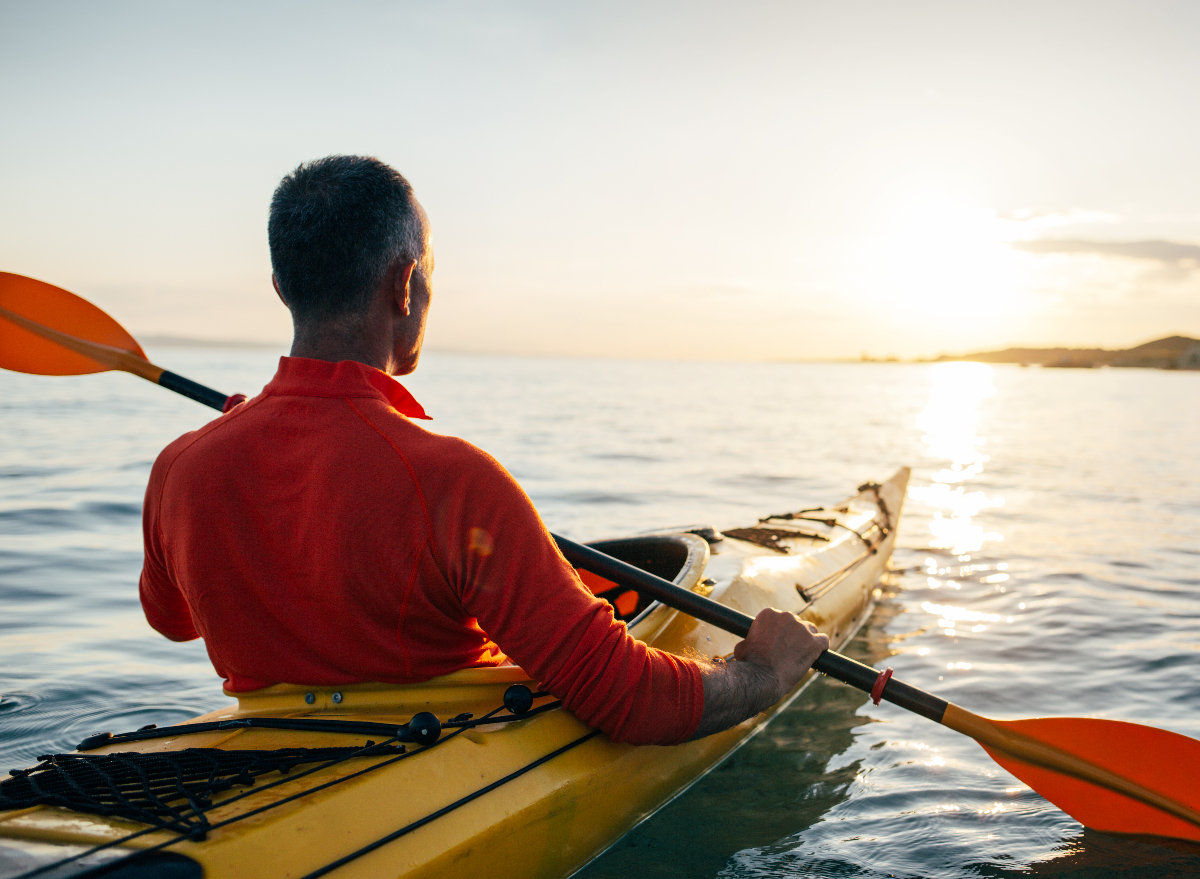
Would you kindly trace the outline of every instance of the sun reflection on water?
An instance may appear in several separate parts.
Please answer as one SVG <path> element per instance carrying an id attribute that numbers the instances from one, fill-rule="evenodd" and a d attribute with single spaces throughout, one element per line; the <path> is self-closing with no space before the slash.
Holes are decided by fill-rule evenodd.
<path id="1" fill-rule="evenodd" d="M 923 602 L 921 606 L 926 612 L 949 620 L 964 621 L 999 621 L 1000 615 L 973 611 L 951 605 L 935 605 L 929 602 Z"/>
<path id="2" fill-rule="evenodd" d="M 984 491 L 968 491 L 965 484 L 981 475 L 989 458 L 982 450 L 988 439 L 978 432 L 980 403 L 995 393 L 992 366 L 978 363 L 953 362 L 935 365 L 932 370 L 933 382 L 928 403 L 917 419 L 917 427 L 924 432 L 922 439 L 932 457 L 943 461 L 943 467 L 934 471 L 929 486 L 910 486 L 909 496 L 934 508 L 930 529 L 932 533 L 931 548 L 946 550 L 960 558 L 981 549 L 985 542 L 1001 541 L 1002 536 L 972 522 L 983 510 L 1004 505 L 1003 497 L 989 497 Z"/>

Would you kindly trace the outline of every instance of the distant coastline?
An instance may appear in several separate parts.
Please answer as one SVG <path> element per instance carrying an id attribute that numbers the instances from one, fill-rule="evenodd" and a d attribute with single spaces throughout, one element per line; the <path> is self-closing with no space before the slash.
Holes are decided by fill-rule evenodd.
<path id="1" fill-rule="evenodd" d="M 141 341 L 143 345 L 154 347 L 239 349 L 274 349 L 287 348 L 290 343 L 284 342 L 273 343 L 259 341 L 237 340 L 209 340 L 190 337 L 167 335 L 142 336 Z"/>
<path id="2" fill-rule="evenodd" d="M 1096 368 L 1105 366 L 1127 368 L 1151 368 L 1175 370 L 1200 370 L 1200 340 L 1182 336 L 1170 336 L 1127 349 L 1079 348 L 1009 348 L 997 351 L 979 352 L 955 356 L 943 355 L 922 362 L 967 361 L 987 363 L 1010 363 L 1059 368 Z"/>

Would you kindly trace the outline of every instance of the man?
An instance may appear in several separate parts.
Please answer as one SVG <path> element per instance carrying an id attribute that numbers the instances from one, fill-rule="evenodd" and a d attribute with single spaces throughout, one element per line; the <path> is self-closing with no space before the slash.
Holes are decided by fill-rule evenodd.
<path id="1" fill-rule="evenodd" d="M 592 596 L 559 552 L 525 493 L 495 460 L 464 441 L 431 433 L 413 422 L 429 416 L 392 376 L 410 374 L 418 364 L 430 302 L 433 265 L 429 221 L 404 177 L 372 157 L 334 156 L 300 166 L 281 182 L 272 200 L 268 230 L 275 289 L 292 314 L 295 342 L 263 393 L 167 447 L 153 466 L 144 513 L 145 564 L 139 588 L 147 619 L 159 632 L 177 641 L 203 637 L 211 659 L 232 693 L 280 683 L 335 686 L 367 681 L 413 683 L 462 668 L 516 662 L 583 720 L 617 740 L 643 744 L 671 744 L 718 732 L 768 707 L 792 689 L 829 641 L 788 612 L 761 612 L 730 663 L 706 663 L 663 653 L 630 637 L 607 603 Z"/>

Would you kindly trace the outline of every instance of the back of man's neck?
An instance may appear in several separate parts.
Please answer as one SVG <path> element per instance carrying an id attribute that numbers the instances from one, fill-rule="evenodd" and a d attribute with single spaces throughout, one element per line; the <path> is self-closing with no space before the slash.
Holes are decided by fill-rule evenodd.
<path id="1" fill-rule="evenodd" d="M 289 356 L 337 362 L 347 360 L 359 362 L 380 370 L 387 372 L 390 365 L 390 353 L 385 346 L 378 346 L 384 350 L 373 350 L 377 347 L 365 343 L 365 339 L 345 339 L 335 335 L 311 336 L 297 333 L 293 341 Z"/>

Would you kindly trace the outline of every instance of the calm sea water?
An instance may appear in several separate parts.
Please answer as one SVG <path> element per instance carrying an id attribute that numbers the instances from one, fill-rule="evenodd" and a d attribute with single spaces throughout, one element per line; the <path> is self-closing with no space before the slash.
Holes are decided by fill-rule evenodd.
<path id="1" fill-rule="evenodd" d="M 699 364 L 504 358 L 430 353 L 408 384 L 444 432 L 463 436 L 492 452 L 526 488 L 553 529 L 584 540 L 697 521 L 731 528 L 771 512 L 835 500 L 907 463 L 914 473 L 885 599 L 848 653 L 978 712 L 1002 718 L 1063 714 L 1139 721 L 1200 738 L 1200 375 L 1138 370 L 1048 370 L 966 364 Z M 1200 875 L 1200 847 L 1129 840 L 1086 831 L 994 764 L 974 742 L 831 681 L 819 680 L 764 733 L 588 868 L 585 877 L 770 876 L 958 877 L 1022 875 L 1156 877 Z M 210 411 L 127 375 L 44 378 L 0 373 L 0 768 L 28 765 L 37 754 L 68 748 L 90 732 L 176 722 L 226 703 L 200 644 L 172 644 L 147 628 L 136 599 L 142 493 L 153 457 L 170 439 L 207 421 Z M 277 352 L 164 349 L 150 353 L 166 367 L 227 392 L 254 392 L 272 376 Z"/>

